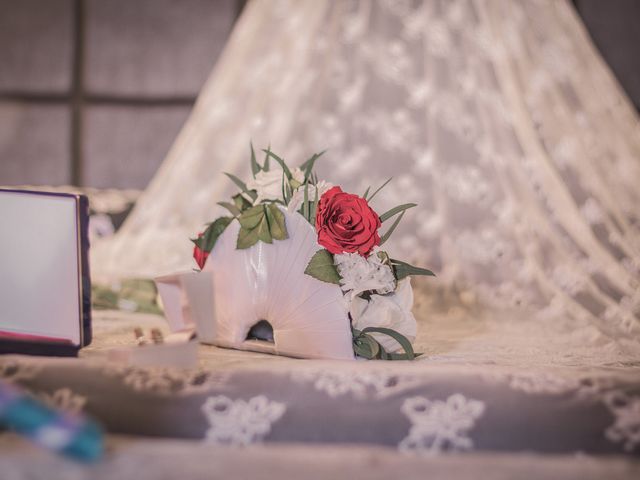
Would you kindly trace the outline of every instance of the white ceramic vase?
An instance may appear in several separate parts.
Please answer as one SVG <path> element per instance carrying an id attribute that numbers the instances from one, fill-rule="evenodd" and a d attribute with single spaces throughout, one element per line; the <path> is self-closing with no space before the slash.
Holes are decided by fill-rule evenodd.
<path id="1" fill-rule="evenodd" d="M 288 240 L 274 240 L 272 244 L 260 242 L 247 249 L 236 249 L 240 224 L 234 220 L 218 239 L 202 272 L 192 272 L 162 277 L 156 280 L 164 305 L 166 315 L 172 329 L 183 329 L 195 325 L 200 341 L 224 347 L 305 358 L 354 359 L 349 318 L 340 287 L 320 281 L 304 273 L 311 257 L 322 248 L 317 242 L 315 229 L 300 214 L 281 209 L 285 217 Z M 263 325 L 265 320 L 273 330 L 273 341 L 248 339 L 250 330 L 259 322 Z"/>

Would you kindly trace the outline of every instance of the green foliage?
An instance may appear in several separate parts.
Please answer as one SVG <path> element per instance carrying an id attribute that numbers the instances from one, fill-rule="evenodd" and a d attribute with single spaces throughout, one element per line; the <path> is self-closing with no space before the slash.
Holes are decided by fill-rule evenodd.
<path id="1" fill-rule="evenodd" d="M 391 266 L 391 260 L 387 252 L 383 251 L 378 251 L 377 254 L 383 264 Z"/>
<path id="2" fill-rule="evenodd" d="M 238 249 L 244 249 L 249 248 L 254 245 L 259 241 L 270 244 L 275 240 L 283 240 L 288 238 L 284 215 L 274 203 L 256 205 L 243 212 L 238 219 L 241 227 L 238 236 L 236 247 Z"/>
<path id="3" fill-rule="evenodd" d="M 359 356 L 369 359 L 392 360 L 413 360 L 422 354 L 415 353 L 410 341 L 403 335 L 396 331 L 391 329 L 380 327 L 368 327 L 360 331 L 352 327 L 352 333 L 354 352 Z M 373 333 L 383 334 L 391 337 L 399 343 L 404 352 L 399 354 L 387 352 L 381 344 L 371 335 Z"/>
<path id="4" fill-rule="evenodd" d="M 395 259 L 391 259 L 391 265 L 397 280 L 399 281 L 408 276 L 436 276 L 433 272 L 427 269 L 422 268 L 413 266 L 405 262 L 400 261 Z"/>
<path id="5" fill-rule="evenodd" d="M 353 345 L 354 351 L 358 356 L 369 359 L 379 358 L 382 346 L 371 336 L 366 334 L 358 333 L 353 339 Z"/>
<path id="6" fill-rule="evenodd" d="M 207 226 L 201 237 L 192 240 L 197 247 L 206 252 L 211 252 L 217 240 L 234 218 L 232 217 L 220 217 Z"/>
<path id="7" fill-rule="evenodd" d="M 234 182 L 241 190 L 244 193 L 248 196 L 254 201 L 255 201 L 257 197 L 257 193 L 253 190 L 249 190 L 244 182 L 234 175 L 225 172 L 224 174 Z"/>
<path id="8" fill-rule="evenodd" d="M 285 173 L 283 171 L 282 184 L 282 191 L 283 201 L 284 205 L 288 205 L 289 201 L 290 201 L 293 194 L 293 190 L 292 188 L 291 181 L 287 180 Z"/>
<path id="9" fill-rule="evenodd" d="M 93 283 L 91 288 L 92 292 L 92 308 L 99 310 L 118 310 L 125 309 L 132 311 L 143 313 L 161 314 L 162 311 L 156 302 L 157 294 L 157 290 L 153 281 L 146 279 L 138 279 L 134 278 L 124 280 L 115 285 L 106 285 L 97 283 Z"/>
<path id="10" fill-rule="evenodd" d="M 234 204 L 227 202 L 217 202 L 217 204 L 225 208 L 235 217 L 239 216 L 242 213 L 240 209 Z"/>
<path id="11" fill-rule="evenodd" d="M 406 203 L 408 204 L 403 204 L 395 207 L 386 212 L 379 217 L 382 223 L 390 218 L 413 207 L 418 205 L 414 203 Z"/>
<path id="12" fill-rule="evenodd" d="M 280 210 L 275 204 L 269 204 L 265 206 L 266 215 L 269 225 L 269 231 L 273 239 L 278 240 L 284 240 L 288 238 L 285 219 L 284 214 Z"/>
<path id="13" fill-rule="evenodd" d="M 318 251 L 314 254 L 305 270 L 305 274 L 309 275 L 318 280 L 325 282 L 339 285 L 341 278 L 334 263 L 333 255 L 327 249 L 323 249 Z"/>
<path id="14" fill-rule="evenodd" d="M 315 222 L 317 210 L 317 208 L 319 201 L 319 195 L 318 188 L 316 188 L 313 202 L 311 206 L 309 217 L 309 221 L 311 225 L 315 227 Z"/>
<path id="15" fill-rule="evenodd" d="M 252 203 L 243 196 L 243 194 L 239 193 L 231 197 L 236 207 L 242 212 L 252 207 Z"/>
<path id="16" fill-rule="evenodd" d="M 302 214 L 304 218 L 308 221 L 310 221 L 310 211 L 309 200 L 308 189 L 309 185 L 308 181 L 305 181 L 304 188 L 304 192 L 302 208 Z"/>
<path id="17" fill-rule="evenodd" d="M 324 151 L 315 154 L 302 164 L 300 168 L 304 173 L 304 177 L 305 181 L 312 179 L 313 171 L 315 164 L 316 160 L 322 156 L 326 151 L 325 149 Z M 312 183 L 316 184 L 317 180 Z"/>
<path id="18" fill-rule="evenodd" d="M 367 198 L 367 195 L 369 190 L 368 188 L 366 193 L 365 191 L 365 195 L 364 197 L 367 201 L 371 201 L 375 196 L 378 193 L 394 178 L 392 177 L 388 179 L 376 190 Z"/>
<path id="19" fill-rule="evenodd" d="M 406 210 L 400 214 L 389 229 L 383 234 L 381 238 L 380 245 L 383 245 L 390 237 L 402 219 L 406 211 Z"/>
<path id="20" fill-rule="evenodd" d="M 252 142 L 250 142 L 251 158 L 251 168 L 253 177 L 255 178 L 257 173 L 259 173 L 261 169 L 260 165 L 257 162 L 254 149 Z"/>
<path id="21" fill-rule="evenodd" d="M 267 172 L 270 170 L 270 166 L 269 155 L 265 153 L 265 156 L 262 168 L 263 170 L 263 171 Z M 270 143 L 267 149 L 269 152 L 270 150 Z"/>
<path id="22" fill-rule="evenodd" d="M 261 240 L 271 244 L 271 239 L 268 235 L 268 223 L 264 206 L 261 204 L 248 209 L 238 218 L 241 226 L 237 241 L 237 249 L 244 249 L 249 248 Z"/>
<path id="23" fill-rule="evenodd" d="M 291 181 L 292 177 L 292 174 L 289 168 L 286 164 L 284 160 L 277 155 L 273 153 L 270 149 L 266 149 L 262 151 L 269 157 L 273 159 L 280 165 L 288 180 Z"/>

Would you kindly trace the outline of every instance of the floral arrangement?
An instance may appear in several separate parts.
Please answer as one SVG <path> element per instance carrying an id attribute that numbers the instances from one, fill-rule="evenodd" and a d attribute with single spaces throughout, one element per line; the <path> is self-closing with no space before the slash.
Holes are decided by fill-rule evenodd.
<path id="1" fill-rule="evenodd" d="M 251 161 L 252 179 L 246 183 L 233 175 L 225 173 L 240 190 L 229 202 L 218 202 L 231 213 L 216 219 L 192 241 L 195 245 L 193 255 L 198 266 L 202 269 L 218 238 L 233 220 L 237 219 L 240 225 L 236 249 L 247 249 L 259 242 L 270 243 L 288 238 L 286 223 L 281 209 L 299 213 L 315 228 L 318 243 L 322 248 L 315 253 L 306 267 L 305 274 L 321 281 L 338 285 L 342 290 L 350 318 L 354 352 L 360 357 L 386 360 L 413 359 L 419 355 L 414 352 L 411 343 L 415 338 L 417 327 L 412 311 L 413 295 L 409 277 L 417 275 L 435 276 L 430 270 L 414 266 L 391 257 L 382 247 L 388 241 L 408 209 L 415 207 L 414 203 L 399 205 L 379 215 L 371 206 L 371 201 L 389 183 L 389 179 L 373 192 L 369 187 L 362 196 L 342 191 L 340 187 L 318 179 L 314 171 L 315 163 L 325 152 L 317 153 L 296 168 L 290 168 L 283 159 L 268 149 L 263 150 L 265 157 L 261 165 L 251 145 Z M 393 219 L 391 225 L 382 233 L 382 224 Z"/>

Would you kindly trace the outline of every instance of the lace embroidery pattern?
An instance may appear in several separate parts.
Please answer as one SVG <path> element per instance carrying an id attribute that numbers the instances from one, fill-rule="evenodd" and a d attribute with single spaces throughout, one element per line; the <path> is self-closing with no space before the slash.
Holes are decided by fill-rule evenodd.
<path id="1" fill-rule="evenodd" d="M 53 408 L 60 409 L 66 412 L 73 413 L 78 413 L 82 411 L 87 402 L 87 397 L 74 393 L 70 388 L 60 388 L 50 393 L 42 392 L 37 395 L 40 399 Z"/>
<path id="2" fill-rule="evenodd" d="M 576 391 L 581 387 L 580 379 L 571 378 L 547 372 L 516 372 L 512 373 L 484 375 L 485 378 L 506 383 L 511 389 L 528 394 L 536 395 L 563 394 Z"/>
<path id="3" fill-rule="evenodd" d="M 446 451 L 460 451 L 472 449 L 474 444 L 468 434 L 485 411 L 485 404 L 481 401 L 467 398 L 459 393 L 450 396 L 445 400 L 430 400 L 421 396 L 407 398 L 400 409 L 409 419 L 412 425 L 408 435 L 400 443 L 398 447 L 401 452 L 413 452 L 430 455 L 436 454 Z"/>
<path id="4" fill-rule="evenodd" d="M 359 399 L 364 399 L 369 397 L 378 398 L 384 398 L 402 392 L 408 388 L 425 384 L 417 377 L 393 374 L 379 371 L 361 372 L 334 372 L 323 370 L 300 371 L 292 374 L 293 381 L 311 383 L 316 390 L 326 393 L 330 398 L 337 398 L 348 394 Z"/>
<path id="5" fill-rule="evenodd" d="M 15 361 L 6 361 L 0 362 L 0 379 L 10 382 L 32 379 L 42 369 L 38 365 L 23 361 L 19 362 Z"/>
<path id="6" fill-rule="evenodd" d="M 233 400 L 225 396 L 219 395 L 208 398 L 201 408 L 211 426 L 206 433 L 207 441 L 217 444 L 248 445 L 262 441 L 271 431 L 272 425 L 283 416 L 286 410 L 285 404 L 270 400 L 263 395 L 253 397 L 248 400 L 239 399 Z"/>
<path id="7" fill-rule="evenodd" d="M 135 391 L 168 395 L 169 394 L 178 394 L 185 395 L 203 392 L 214 386 L 221 387 L 225 385 L 230 374 L 223 372 L 218 372 L 202 370 L 186 370 L 169 368 L 135 367 L 127 366 L 119 367 L 109 366 L 105 371 L 108 375 L 121 377 L 122 382 Z"/>
<path id="8" fill-rule="evenodd" d="M 606 430 L 605 435 L 607 439 L 615 443 L 622 443 L 623 447 L 626 451 L 633 451 L 640 446 L 640 397 L 630 395 L 619 390 L 606 393 L 604 397 L 605 404 L 614 417 L 614 423 Z"/>

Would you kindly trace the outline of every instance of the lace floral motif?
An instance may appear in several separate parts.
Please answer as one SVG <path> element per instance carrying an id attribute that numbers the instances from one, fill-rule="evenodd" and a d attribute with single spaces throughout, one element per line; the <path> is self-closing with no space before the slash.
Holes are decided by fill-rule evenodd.
<path id="1" fill-rule="evenodd" d="M 70 388 L 61 388 L 49 393 L 44 392 L 37 395 L 40 399 L 53 408 L 57 408 L 70 413 L 78 413 L 82 411 L 87 402 L 87 397 L 74 393 Z"/>
<path id="2" fill-rule="evenodd" d="M 460 394 L 450 395 L 446 400 L 432 400 L 419 396 L 407 398 L 400 409 L 409 419 L 412 425 L 408 435 L 399 443 L 399 450 L 407 452 L 415 452 L 427 454 L 435 454 L 445 451 L 453 451 L 468 450 L 473 448 L 473 441 L 468 435 L 469 431 L 474 427 L 477 419 L 481 417 L 485 410 L 485 404 L 481 401 L 469 399 Z"/>
<path id="3" fill-rule="evenodd" d="M 221 395 L 208 398 L 202 407 L 202 410 L 206 416 L 210 426 L 206 434 L 207 441 L 218 444 L 247 445 L 261 441 L 271 430 L 273 423 L 280 419 L 286 410 L 285 404 L 273 401 L 262 395 L 246 400 L 240 399 L 234 400 Z"/>
<path id="4" fill-rule="evenodd" d="M 640 397 L 630 395 L 619 390 L 610 392 L 604 396 L 604 402 L 614 417 L 614 423 L 605 432 L 606 437 L 611 441 L 617 443 L 622 443 L 625 451 L 633 451 L 640 446 Z"/>
<path id="5" fill-rule="evenodd" d="M 554 374 L 547 372 L 517 372 L 519 373 L 497 374 L 484 375 L 484 377 L 507 383 L 511 389 L 530 394 L 561 394 L 575 391 L 580 388 L 581 384 L 579 379 Z"/>
<path id="6" fill-rule="evenodd" d="M 27 361 L 23 361 L 19 362 L 10 360 L 11 361 L 6 361 L 0 362 L 0 379 L 11 382 L 32 379 L 42 368 L 36 364 L 32 364 Z"/>
<path id="7" fill-rule="evenodd" d="M 409 388 L 418 386 L 422 384 L 419 377 L 393 374 L 378 371 L 368 372 L 333 372 L 319 370 L 315 371 L 304 371 L 293 374 L 293 379 L 302 382 L 311 382 L 317 391 L 325 392 L 332 398 L 338 398 L 347 394 L 359 399 L 374 398 L 384 398 L 401 392 Z"/>
<path id="8" fill-rule="evenodd" d="M 191 394 L 205 391 L 213 386 L 222 386 L 227 382 L 229 373 L 201 370 L 184 370 L 180 369 L 147 367 L 143 368 L 127 366 L 110 366 L 104 371 L 109 375 L 122 377 L 123 383 L 136 391 L 163 394 Z"/>

